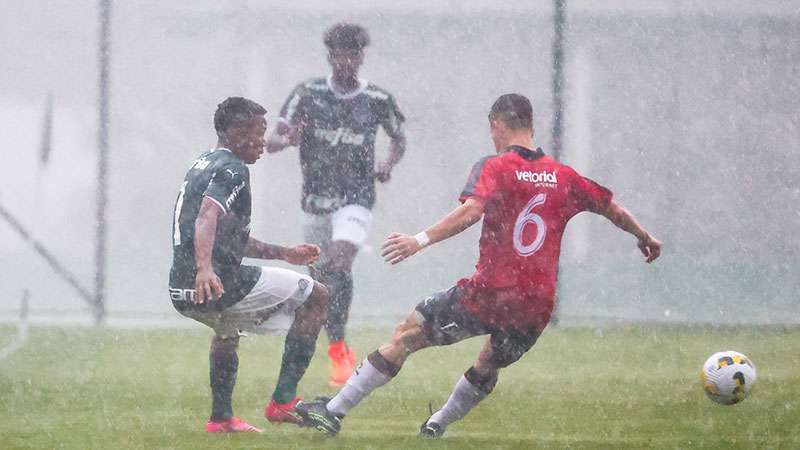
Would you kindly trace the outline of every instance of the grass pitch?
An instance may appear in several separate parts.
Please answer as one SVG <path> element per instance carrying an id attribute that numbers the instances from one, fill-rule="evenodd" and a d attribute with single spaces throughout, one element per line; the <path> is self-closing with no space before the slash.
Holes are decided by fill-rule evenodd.
<path id="1" fill-rule="evenodd" d="M 496 391 L 464 420 L 451 426 L 441 441 L 421 441 L 415 437 L 419 424 L 428 416 L 428 403 L 441 404 L 462 372 L 471 364 L 482 342 L 478 338 L 450 347 L 425 350 L 412 357 L 395 381 L 377 391 L 349 415 L 338 438 L 329 439 L 312 430 L 266 424 L 262 417 L 263 407 L 274 386 L 282 350 L 282 338 L 253 336 L 241 339 L 239 379 L 233 402 L 236 414 L 267 431 L 262 435 L 206 435 L 202 431 L 210 406 L 207 350 L 210 333 L 203 330 L 157 330 L 137 331 L 34 328 L 27 346 L 0 363 L 0 448 L 143 448 L 207 449 L 234 448 L 607 448 L 800 448 L 800 328 L 736 328 L 716 329 L 656 326 L 627 326 L 596 330 L 588 328 L 549 328 L 523 360 L 502 372 Z M 741 404 L 727 407 L 714 404 L 703 395 L 698 377 L 701 364 L 714 351 L 734 349 L 749 355 L 758 368 L 758 381 L 750 398 Z M 302 395 L 329 394 L 325 349 L 321 344 L 300 389 Z M 376 347 L 392 330 L 355 330 L 350 337 L 360 356 Z M 14 329 L 1 327 L 0 347 L 10 340 Z"/>

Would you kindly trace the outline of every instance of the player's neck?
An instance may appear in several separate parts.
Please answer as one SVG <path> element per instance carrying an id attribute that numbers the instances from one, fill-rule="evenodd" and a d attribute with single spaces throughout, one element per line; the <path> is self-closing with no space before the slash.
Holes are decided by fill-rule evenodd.
<path id="1" fill-rule="evenodd" d="M 506 139 L 499 148 L 500 152 L 506 151 L 509 147 L 514 146 L 519 146 L 524 147 L 528 149 L 534 149 L 533 139 L 532 136 L 525 134 L 520 134 L 518 135 L 513 135 Z"/>
<path id="2" fill-rule="evenodd" d="M 332 84 L 336 91 L 342 94 L 346 94 L 354 91 L 358 89 L 360 85 L 360 81 L 357 75 L 338 75 L 334 73 L 331 78 Z"/>
<path id="3" fill-rule="evenodd" d="M 225 149 L 227 150 L 241 159 L 241 157 L 237 151 L 232 148 L 225 140 L 221 139 L 219 139 L 216 146 L 216 149 Z"/>

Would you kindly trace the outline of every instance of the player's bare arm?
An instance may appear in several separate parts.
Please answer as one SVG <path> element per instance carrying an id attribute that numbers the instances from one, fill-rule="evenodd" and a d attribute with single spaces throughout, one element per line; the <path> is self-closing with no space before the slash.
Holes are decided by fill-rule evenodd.
<path id="1" fill-rule="evenodd" d="M 613 201 L 611 202 L 603 215 L 618 227 L 636 237 L 638 241 L 638 246 L 642 253 L 646 258 L 646 262 L 649 263 L 660 257 L 662 243 L 647 232 L 627 209 Z"/>
<path id="2" fill-rule="evenodd" d="M 224 292 L 224 287 L 220 279 L 214 271 L 211 263 L 218 221 L 223 212 L 219 205 L 209 198 L 204 196 L 195 224 L 195 236 L 194 243 L 197 274 L 196 273 L 194 303 L 201 304 L 207 300 L 212 301 L 220 298 Z"/>
<path id="3" fill-rule="evenodd" d="M 275 153 L 291 146 L 296 146 L 300 144 L 303 128 L 303 124 L 301 123 L 292 124 L 284 120 L 277 121 L 277 124 L 275 130 L 269 137 L 266 144 L 266 151 L 269 153 Z"/>
<path id="4" fill-rule="evenodd" d="M 282 260 L 294 265 L 307 265 L 313 263 L 319 258 L 320 250 L 318 246 L 311 244 L 301 244 L 296 246 L 288 247 L 272 244 L 262 242 L 254 238 L 250 237 L 245 250 L 245 257 L 269 260 Z"/>
<path id="5" fill-rule="evenodd" d="M 376 179 L 380 182 L 384 183 L 389 181 L 391 177 L 391 172 L 393 169 L 402 158 L 406 149 L 406 138 L 404 133 L 401 128 L 397 135 L 391 139 L 388 150 L 389 154 L 385 160 L 378 162 L 376 169 Z"/>
<path id="6" fill-rule="evenodd" d="M 413 255 L 425 247 L 447 239 L 465 230 L 480 220 L 484 211 L 484 206 L 482 202 L 473 198 L 469 198 L 461 205 L 445 216 L 437 223 L 415 236 L 398 233 L 391 233 L 382 246 L 382 255 L 385 261 L 394 265 Z"/>

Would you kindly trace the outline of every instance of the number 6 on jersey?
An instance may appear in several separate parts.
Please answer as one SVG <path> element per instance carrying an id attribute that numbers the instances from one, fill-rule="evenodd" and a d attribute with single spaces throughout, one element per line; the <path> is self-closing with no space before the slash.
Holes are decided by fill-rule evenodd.
<path id="1" fill-rule="evenodd" d="M 521 256 L 526 257 L 530 256 L 537 252 L 543 245 L 547 230 L 544 221 L 541 216 L 532 212 L 537 207 L 545 203 L 546 197 L 546 193 L 539 193 L 530 200 L 519 214 L 516 220 L 513 232 L 513 243 L 515 251 Z M 531 223 L 536 225 L 536 239 L 530 244 L 526 245 L 522 242 L 523 232 L 526 226 Z"/>

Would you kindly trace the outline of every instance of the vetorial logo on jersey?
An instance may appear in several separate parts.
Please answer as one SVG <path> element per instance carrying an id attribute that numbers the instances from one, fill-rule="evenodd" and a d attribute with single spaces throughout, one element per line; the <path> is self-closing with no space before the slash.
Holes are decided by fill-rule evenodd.
<path id="1" fill-rule="evenodd" d="M 523 181 L 533 183 L 537 186 L 542 186 L 555 188 L 558 181 L 555 170 L 551 172 L 543 171 L 539 172 L 525 171 L 514 170 L 518 181 Z"/>
<path id="2" fill-rule="evenodd" d="M 331 146 L 335 146 L 340 143 L 357 146 L 363 145 L 365 138 L 364 134 L 360 134 L 353 132 L 350 128 L 340 127 L 337 129 L 315 129 L 314 136 L 318 139 L 328 142 Z"/>

